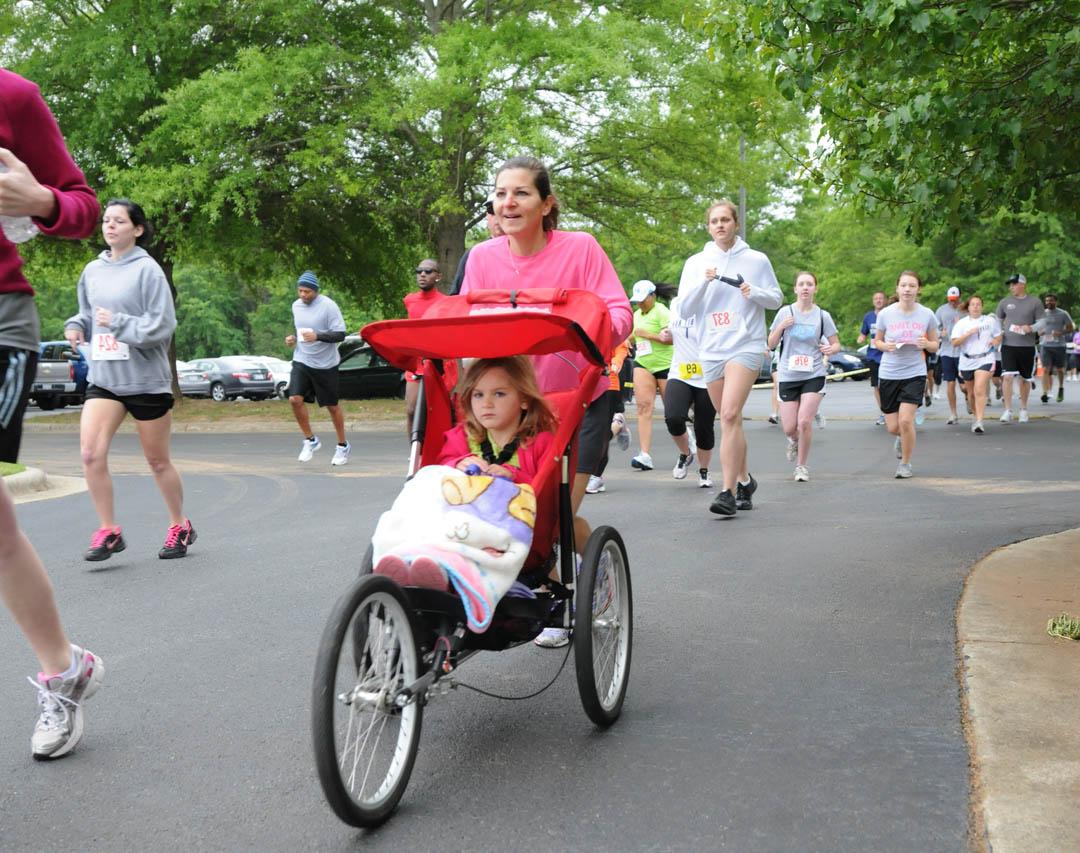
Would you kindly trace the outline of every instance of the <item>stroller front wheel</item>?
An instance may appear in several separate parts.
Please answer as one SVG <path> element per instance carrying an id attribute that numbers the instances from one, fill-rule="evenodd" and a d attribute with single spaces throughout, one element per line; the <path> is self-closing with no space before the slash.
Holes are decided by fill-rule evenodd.
<path id="1" fill-rule="evenodd" d="M 312 719 L 313 744 L 319 780 L 328 803 L 341 820 L 353 826 L 374 827 L 388 819 L 405 791 L 417 753 L 422 724 L 423 703 L 414 700 L 401 707 L 394 701 L 401 688 L 417 680 L 419 668 L 418 651 L 409 617 L 407 600 L 401 588 L 387 577 L 364 574 L 336 604 L 320 641 L 313 684 Z"/>

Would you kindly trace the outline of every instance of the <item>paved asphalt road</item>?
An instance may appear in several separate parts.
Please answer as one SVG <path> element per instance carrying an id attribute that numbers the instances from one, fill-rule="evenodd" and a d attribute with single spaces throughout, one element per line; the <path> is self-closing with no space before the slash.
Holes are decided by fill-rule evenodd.
<path id="1" fill-rule="evenodd" d="M 997 545 L 1078 525 L 1077 422 L 1046 420 L 991 431 L 981 439 L 938 420 L 921 431 L 913 481 L 895 481 L 891 440 L 866 420 L 833 422 L 815 437 L 811 484 L 793 484 L 778 430 L 758 420 L 748 425 L 753 470 L 761 483 L 755 510 L 728 521 L 708 515 L 708 494 L 669 476 L 674 454 L 666 438 L 655 442 L 656 473 L 633 473 L 616 450 L 606 493 L 586 501 L 590 520 L 617 526 L 627 541 L 634 581 L 636 624 L 631 684 L 622 719 L 606 733 L 594 730 L 581 709 L 570 664 L 551 690 L 528 702 L 500 702 L 461 691 L 430 706 L 412 782 L 397 814 L 379 832 L 361 833 L 339 823 L 321 799 L 309 743 L 309 688 L 318 637 L 331 604 L 352 578 L 377 517 L 397 492 L 405 454 L 397 431 L 358 434 L 350 467 L 331 473 L 326 449 L 307 467 L 296 464 L 294 435 L 177 435 L 174 444 L 200 540 L 182 562 L 156 560 L 166 516 L 130 434 L 116 440 L 117 495 L 129 549 L 103 565 L 79 559 L 95 521 L 86 494 L 22 505 L 18 514 L 49 567 L 71 636 L 104 656 L 107 685 L 87 706 L 87 734 L 76 754 L 49 765 L 30 761 L 28 743 L 35 715 L 31 657 L 9 619 L 0 619 L 1 660 L 0 837 L 4 850 L 756 850 L 963 850 L 967 843 L 968 770 L 955 673 L 954 610 L 968 566 Z M 529 647 L 476 658 L 460 671 L 462 680 L 500 691 L 526 693 L 551 678 L 563 654 Z M 77 440 L 70 434 L 29 433 L 23 459 L 57 473 L 77 473 Z M 848 386 L 830 402 L 864 399 L 866 385 Z"/>

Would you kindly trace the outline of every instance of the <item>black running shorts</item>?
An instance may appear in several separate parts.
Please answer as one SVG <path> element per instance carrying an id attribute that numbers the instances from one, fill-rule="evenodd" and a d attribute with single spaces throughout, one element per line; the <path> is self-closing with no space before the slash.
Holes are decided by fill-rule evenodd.
<path id="1" fill-rule="evenodd" d="M 172 393 L 151 394 L 117 395 L 106 389 L 93 385 L 89 385 L 85 396 L 86 400 L 97 399 L 104 399 L 116 401 L 122 404 L 135 420 L 142 421 L 151 421 L 159 419 L 169 412 L 175 403 Z"/>
<path id="2" fill-rule="evenodd" d="M 0 462 L 17 463 L 21 441 L 23 420 L 32 384 L 35 378 L 38 356 L 36 352 L 18 349 L 0 348 Z"/>
<path id="3" fill-rule="evenodd" d="M 1035 356 L 1035 346 L 1020 346 L 1002 345 L 1001 350 L 1002 375 L 1006 376 L 1013 375 L 1018 375 L 1026 380 L 1030 380 L 1034 374 Z"/>
<path id="4" fill-rule="evenodd" d="M 901 379 L 881 379 L 879 383 L 881 402 L 881 411 L 886 414 L 890 414 L 898 412 L 902 403 L 918 406 L 922 404 L 926 386 L 926 378 L 924 374 L 916 377 Z"/>
<path id="5" fill-rule="evenodd" d="M 826 382 L 825 377 L 819 376 L 801 380 L 780 382 L 778 386 L 778 398 L 784 402 L 796 402 L 803 393 L 822 393 Z"/>
<path id="6" fill-rule="evenodd" d="M 291 397 L 303 397 L 306 402 L 317 402 L 320 407 L 337 406 L 339 401 L 339 371 L 337 366 L 323 369 L 315 368 L 294 360 L 287 395 Z"/>

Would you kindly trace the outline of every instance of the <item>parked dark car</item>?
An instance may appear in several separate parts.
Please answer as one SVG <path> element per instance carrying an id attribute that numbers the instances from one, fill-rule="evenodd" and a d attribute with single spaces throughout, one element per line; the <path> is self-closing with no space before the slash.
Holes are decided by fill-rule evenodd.
<path id="1" fill-rule="evenodd" d="M 188 363 L 191 369 L 205 373 L 209 384 L 209 396 L 216 401 L 233 400 L 240 396 L 253 400 L 268 399 L 276 394 L 275 383 L 269 370 L 264 366 L 253 366 L 242 359 L 224 357 L 212 359 L 196 359 Z"/>
<path id="2" fill-rule="evenodd" d="M 392 397 L 405 398 L 405 382 L 403 372 L 387 362 L 366 343 L 345 348 L 339 368 L 339 394 L 342 399 L 357 399 L 377 397 Z"/>
<path id="3" fill-rule="evenodd" d="M 866 362 L 857 352 L 842 350 L 829 358 L 829 371 L 830 375 L 850 372 L 866 368 Z M 849 378 L 859 380 L 866 378 L 868 374 L 864 373 L 844 378 L 839 381 Z"/>

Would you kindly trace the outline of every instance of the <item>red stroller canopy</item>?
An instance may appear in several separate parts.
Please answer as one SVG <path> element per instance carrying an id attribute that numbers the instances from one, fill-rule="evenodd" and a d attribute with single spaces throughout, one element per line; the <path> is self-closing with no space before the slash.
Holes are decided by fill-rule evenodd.
<path id="1" fill-rule="evenodd" d="M 578 352 L 594 364 L 606 365 L 611 347 L 611 326 L 606 303 L 590 291 L 561 288 L 534 288 L 518 290 L 483 290 L 439 300 L 421 319 L 386 320 L 370 323 L 361 330 L 362 337 L 390 363 L 402 369 L 417 372 L 419 359 L 491 358 L 521 354 L 538 355 L 569 351 Z"/>

